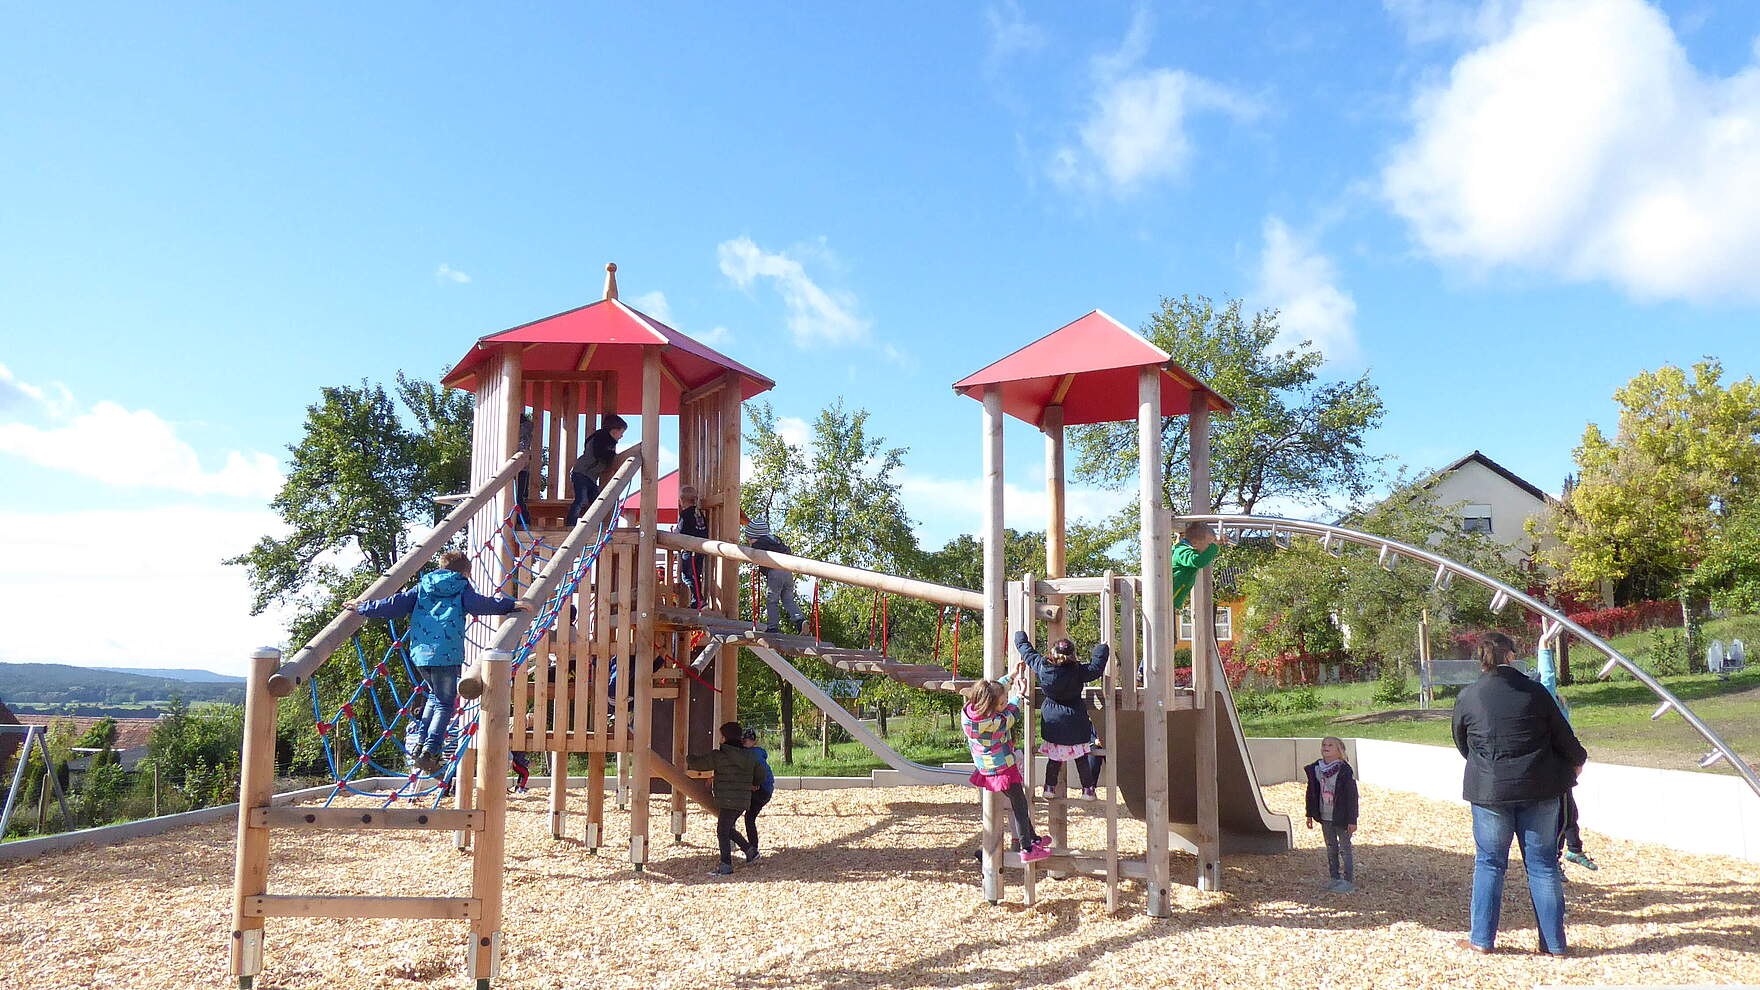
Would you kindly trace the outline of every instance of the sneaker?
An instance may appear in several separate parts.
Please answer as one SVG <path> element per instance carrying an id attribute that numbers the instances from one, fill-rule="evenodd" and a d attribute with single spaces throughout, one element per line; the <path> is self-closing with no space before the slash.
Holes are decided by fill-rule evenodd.
<path id="1" fill-rule="evenodd" d="M 423 750 L 415 759 L 415 765 L 426 774 L 433 775 L 437 774 L 441 767 L 441 760 L 439 755 Z"/>
<path id="2" fill-rule="evenodd" d="M 1096 788 L 1086 788 L 1082 790 L 1082 797 L 1086 800 L 1098 800 Z"/>
<path id="3" fill-rule="evenodd" d="M 1339 878 L 1332 878 L 1323 885 L 1322 889 L 1331 892 L 1337 893 L 1342 892 L 1342 885 L 1346 882 Z"/>
<path id="4" fill-rule="evenodd" d="M 763 630 L 765 634 L 781 634 L 783 629 L 778 625 L 771 625 L 773 626 L 768 626 Z"/>
<path id="5" fill-rule="evenodd" d="M 1048 785 L 1044 785 L 1041 790 L 1043 798 L 1046 800 L 1051 800 L 1058 796 L 1052 786 Z"/>
<path id="6" fill-rule="evenodd" d="M 1023 863 L 1036 862 L 1047 858 L 1052 855 L 1050 837 L 1041 837 L 1027 850 L 1021 856 Z"/>
<path id="7" fill-rule="evenodd" d="M 731 863 L 721 863 L 711 870 L 709 875 L 714 876 L 722 876 L 731 875 L 734 871 Z"/>
<path id="8" fill-rule="evenodd" d="M 757 848 L 753 847 L 744 852 L 745 858 L 747 863 L 755 862 L 760 859 L 761 854 Z"/>
<path id="9" fill-rule="evenodd" d="M 1592 871 L 1598 870 L 1599 866 L 1593 859 L 1584 853 L 1571 851 L 1564 854 L 1563 859 Z"/>
<path id="10" fill-rule="evenodd" d="M 1356 892 L 1359 888 L 1350 880 L 1341 880 L 1331 888 L 1336 892 L 1347 894 Z"/>

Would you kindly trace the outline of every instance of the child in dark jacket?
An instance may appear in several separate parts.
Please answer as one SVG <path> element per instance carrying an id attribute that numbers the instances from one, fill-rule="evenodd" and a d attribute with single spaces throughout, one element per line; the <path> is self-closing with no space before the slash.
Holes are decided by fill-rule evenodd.
<path id="1" fill-rule="evenodd" d="M 803 633 L 807 630 L 807 620 L 796 599 L 793 574 L 778 568 L 761 568 L 767 585 L 766 604 L 766 633 L 781 633 L 780 613 L 785 612 L 795 624 L 798 632 Z M 756 549 L 782 554 L 792 554 L 792 550 L 772 533 L 767 519 L 752 519 L 745 527 L 746 542 Z"/>
<path id="2" fill-rule="evenodd" d="M 1307 824 L 1310 829 L 1320 822 L 1328 853 L 1329 882 L 1325 889 L 1342 893 L 1354 892 L 1354 862 L 1352 840 L 1358 821 L 1358 791 L 1353 769 L 1347 761 L 1343 741 L 1330 735 L 1321 742 L 1321 759 L 1304 767 L 1307 780 L 1306 803 Z"/>
<path id="3" fill-rule="evenodd" d="M 1096 645 L 1087 664 L 1076 663 L 1074 645 L 1068 638 L 1054 642 L 1051 657 L 1046 657 L 1035 651 L 1025 632 L 1017 631 L 1014 643 L 1024 662 L 1035 674 L 1044 697 L 1040 710 L 1041 753 L 1049 759 L 1043 795 L 1048 799 L 1061 794 L 1060 775 L 1064 763 L 1075 761 L 1084 798 L 1095 799 L 1102 758 L 1090 754 L 1095 735 L 1083 686 L 1103 676 L 1110 649 L 1105 643 Z"/>
<path id="4" fill-rule="evenodd" d="M 684 535 L 704 539 L 710 536 L 707 517 L 699 503 L 699 496 L 695 486 L 681 486 L 678 493 L 679 511 L 675 532 Z M 703 577 L 706 561 L 704 555 L 692 552 L 682 552 L 679 559 L 680 574 L 689 591 L 692 608 L 702 608 L 706 592 Z"/>
<path id="5" fill-rule="evenodd" d="M 464 661 L 464 629 L 468 615 L 504 615 L 516 611 L 532 611 L 532 606 L 505 596 L 486 597 L 477 593 L 469 581 L 470 560 L 463 552 L 449 551 L 437 557 L 437 568 L 422 575 L 415 587 L 390 597 L 364 602 L 352 599 L 343 605 L 368 618 L 411 618 L 407 634 L 410 658 L 425 686 L 428 701 L 421 717 L 424 728 L 419 749 L 410 754 L 414 765 L 432 775 L 441 767 L 447 731 L 457 704 L 457 691 Z"/>
<path id="6" fill-rule="evenodd" d="M 564 520 L 571 528 L 592 504 L 618 459 L 617 443 L 627 432 L 627 421 L 614 414 L 604 417 L 601 427 L 586 438 L 583 451 L 570 468 L 569 477 L 573 499 Z"/>
<path id="7" fill-rule="evenodd" d="M 757 786 L 752 795 L 750 807 L 745 814 L 746 836 L 751 850 L 756 851 L 759 843 L 756 821 L 759 814 L 774 796 L 775 778 L 769 763 L 767 750 L 759 745 L 756 731 L 748 728 L 743 731 L 741 737 L 742 744 L 757 757 L 760 766 Z"/>
<path id="8" fill-rule="evenodd" d="M 710 875 L 728 875 L 732 873 L 731 850 L 736 845 L 741 848 L 748 864 L 760 858 L 757 846 L 738 833 L 740 819 L 750 810 L 754 794 L 764 776 L 764 768 L 757 755 L 742 743 L 743 727 L 736 721 L 723 724 L 719 731 L 723 743 L 710 754 L 689 755 L 686 762 L 689 770 L 714 772 L 713 794 L 718 810 L 719 863 Z"/>

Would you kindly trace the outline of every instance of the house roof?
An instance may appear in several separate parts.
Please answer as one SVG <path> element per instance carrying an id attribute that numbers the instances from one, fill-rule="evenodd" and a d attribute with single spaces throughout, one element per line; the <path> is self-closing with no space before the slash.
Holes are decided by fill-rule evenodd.
<path id="1" fill-rule="evenodd" d="M 1485 455 L 1479 449 L 1474 451 L 1434 473 L 1422 482 L 1422 486 L 1427 488 L 1432 486 L 1444 477 L 1471 462 L 1477 462 L 1497 474 L 1542 502 L 1552 502 L 1553 497 Z"/>
<path id="2" fill-rule="evenodd" d="M 160 722 L 160 718 L 115 718 L 116 730 L 111 749 L 118 752 L 145 748 L 148 744 L 152 729 Z M 71 721 L 77 735 L 82 735 L 104 719 L 100 717 L 70 717 L 32 714 L 19 715 L 20 724 L 48 726 L 52 721 Z"/>
<path id="3" fill-rule="evenodd" d="M 676 524 L 678 520 L 680 478 L 679 473 L 676 469 L 658 479 L 657 486 L 658 521 L 660 525 Z M 640 519 L 639 499 L 632 499 L 623 508 L 623 516 L 633 525 Z M 741 516 L 741 523 L 749 521 L 742 509 Z"/>
<path id="4" fill-rule="evenodd" d="M 621 301 L 614 296 L 480 338 L 442 380 L 445 385 L 474 391 L 479 367 L 487 361 L 495 345 L 522 345 L 521 364 L 524 373 L 596 371 L 613 371 L 624 384 L 618 391 L 618 414 L 641 414 L 640 384 L 644 346 L 662 346 L 661 414 L 677 414 L 682 393 L 710 382 L 730 371 L 740 376 L 742 401 L 775 387 L 774 381 Z"/>
<path id="5" fill-rule="evenodd" d="M 981 401 L 987 386 L 1000 386 L 1003 412 L 1038 427 L 1048 406 L 1061 405 L 1066 426 L 1132 420 L 1137 417 L 1138 370 L 1145 367 L 1160 367 L 1163 414 L 1186 415 L 1194 392 L 1205 395 L 1210 410 L 1227 413 L 1234 406 L 1172 360 L 1170 355 L 1106 313 L 1096 309 L 953 384 L 955 392 Z"/>

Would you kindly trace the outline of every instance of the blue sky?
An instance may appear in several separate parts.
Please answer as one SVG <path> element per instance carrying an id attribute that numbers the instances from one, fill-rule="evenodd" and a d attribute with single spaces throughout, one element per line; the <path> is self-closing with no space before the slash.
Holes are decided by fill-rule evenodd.
<path id="1" fill-rule="evenodd" d="M 617 261 L 624 298 L 776 378 L 778 412 L 802 420 L 839 396 L 872 410 L 878 430 L 907 448 L 907 494 L 924 536 L 934 543 L 976 525 L 978 409 L 947 386 L 995 357 L 1095 307 L 1138 326 L 1163 294 L 1200 293 L 1284 310 L 1286 331 L 1323 343 L 1336 376 L 1371 371 L 1389 410 L 1373 449 L 1423 469 L 1478 448 L 1544 488 L 1556 490 L 1586 421 L 1612 421 L 1611 391 L 1640 369 L 1719 355 L 1737 378 L 1753 372 L 1760 288 L 1760 6 L 1631 0 L 1413 1 L 1323 6 L 1266 3 L 774 5 L 375 5 L 315 7 L 7 5 L 0 14 L 0 469 L 9 482 L 0 492 L 0 659 L 232 668 L 274 625 L 243 618 L 243 580 L 212 563 L 264 531 L 280 458 L 320 385 L 439 372 L 478 336 L 598 298 L 605 261 Z M 1011 431 L 1011 521 L 1032 524 L 1042 453 L 1031 432 Z M 1074 506 L 1101 512 L 1119 497 L 1084 491 Z"/>

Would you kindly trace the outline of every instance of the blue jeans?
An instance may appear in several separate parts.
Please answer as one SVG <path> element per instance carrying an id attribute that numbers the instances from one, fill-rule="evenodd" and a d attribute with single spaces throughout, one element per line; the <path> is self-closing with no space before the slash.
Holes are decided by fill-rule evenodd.
<path id="1" fill-rule="evenodd" d="M 1471 940 L 1478 948 L 1493 949 L 1498 929 L 1509 849 L 1513 837 L 1519 844 L 1525 865 L 1531 901 L 1536 915 L 1542 950 L 1559 955 L 1567 950 L 1564 928 L 1565 901 L 1558 862 L 1561 802 L 1560 798 L 1498 805 L 1472 805 L 1473 829 L 1476 852 L 1471 901 Z"/>
<path id="2" fill-rule="evenodd" d="M 440 756 L 444 750 L 447 730 L 457 705 L 459 683 L 462 675 L 462 665 L 448 665 L 417 668 L 428 689 L 428 697 L 422 718 L 422 747 L 430 754 Z"/>
<path id="3" fill-rule="evenodd" d="M 597 476 L 591 476 L 571 471 L 569 478 L 574 493 L 571 505 L 565 517 L 565 524 L 571 527 L 575 525 L 580 518 L 596 499 L 601 487 Z"/>

